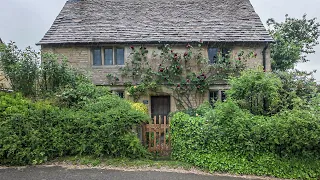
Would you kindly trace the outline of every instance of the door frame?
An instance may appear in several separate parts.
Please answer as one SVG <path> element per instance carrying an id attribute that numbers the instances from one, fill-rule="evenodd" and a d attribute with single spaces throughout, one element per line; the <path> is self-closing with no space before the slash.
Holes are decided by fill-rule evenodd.
<path id="1" fill-rule="evenodd" d="M 171 96 L 169 95 L 153 95 L 155 96 L 150 96 L 150 116 L 153 120 L 154 117 L 152 117 L 152 108 L 153 102 L 152 104 L 153 100 L 152 102 L 153 97 L 167 97 L 168 99 L 168 106 L 169 112 L 167 116 L 169 116 L 169 115 L 171 112 Z"/>

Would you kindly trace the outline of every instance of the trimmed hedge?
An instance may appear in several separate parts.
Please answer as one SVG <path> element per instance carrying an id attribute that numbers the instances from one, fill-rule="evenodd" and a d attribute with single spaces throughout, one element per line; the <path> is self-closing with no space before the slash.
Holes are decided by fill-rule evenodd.
<path id="1" fill-rule="evenodd" d="M 253 115 L 246 111 L 241 109 L 229 99 L 226 103 L 217 103 L 215 109 L 208 112 L 205 116 L 197 117 L 192 117 L 184 113 L 178 113 L 174 115 L 171 121 L 172 135 L 172 155 L 175 159 L 188 162 L 211 171 L 228 172 L 239 174 L 249 174 L 273 176 L 283 178 L 291 178 L 314 179 L 320 178 L 320 118 L 319 111 L 301 110 L 296 110 L 286 111 L 270 117 Z"/>
<path id="2" fill-rule="evenodd" d="M 47 161 L 56 157 L 71 155 L 89 155 L 137 158 L 146 156 L 147 152 L 135 135 L 132 131 L 133 126 L 147 120 L 147 116 L 141 112 L 135 110 L 125 101 L 116 96 L 108 95 L 99 98 L 94 102 L 88 102 L 80 110 L 55 107 L 46 102 L 33 102 L 23 97 L 19 94 L 8 94 L 0 92 L 0 165 L 14 165 L 37 164 Z"/>

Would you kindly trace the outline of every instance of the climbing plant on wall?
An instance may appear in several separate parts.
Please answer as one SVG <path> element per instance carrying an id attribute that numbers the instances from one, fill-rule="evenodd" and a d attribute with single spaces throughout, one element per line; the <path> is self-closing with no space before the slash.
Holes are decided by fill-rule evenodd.
<path id="1" fill-rule="evenodd" d="M 225 80 L 230 76 L 237 76 L 245 67 L 245 63 L 247 59 L 256 57 L 258 54 L 251 52 L 247 54 L 242 51 L 234 54 L 229 51 L 226 55 L 219 51 L 218 52 L 215 63 L 210 64 L 208 59 L 203 55 L 203 44 L 201 41 L 199 44 L 194 46 L 187 44 L 184 52 L 176 52 L 171 45 L 164 45 L 159 48 L 159 52 L 154 51 L 151 53 L 145 46 L 137 47 L 131 46 L 131 51 L 130 59 L 121 70 L 122 79 L 125 79 L 124 84 L 129 95 L 137 102 L 141 96 L 146 94 L 151 91 L 154 92 L 161 92 L 162 88 L 172 91 L 172 96 L 174 97 L 176 104 L 179 109 L 193 109 L 201 103 L 205 93 L 208 92 L 210 85 L 214 85 L 218 81 Z M 114 75 L 108 74 L 107 76 L 111 80 L 109 83 L 113 83 L 119 79 L 119 78 Z M 149 64 L 152 62 L 157 62 L 157 65 Z"/>

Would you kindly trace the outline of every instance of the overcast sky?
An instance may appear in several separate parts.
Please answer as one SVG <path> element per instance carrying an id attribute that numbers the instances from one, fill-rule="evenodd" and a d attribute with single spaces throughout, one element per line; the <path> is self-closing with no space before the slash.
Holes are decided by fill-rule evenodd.
<path id="1" fill-rule="evenodd" d="M 35 44 L 39 41 L 50 27 L 56 17 L 59 13 L 66 1 L 67 0 L 1 0 L 0 11 L 0 37 L 3 41 L 8 42 L 11 40 L 16 42 L 20 48 L 25 48 L 27 45 L 36 48 Z M 320 13 L 319 9 L 320 5 L 320 0 L 303 0 L 305 1 L 297 0 L 251 0 L 252 4 L 264 23 L 265 23 L 268 18 L 273 18 L 279 21 L 283 21 L 285 14 L 289 14 L 292 17 L 302 17 L 303 14 L 307 13 L 309 18 L 317 17 L 320 22 Z M 320 45 L 316 49 L 317 53 L 310 56 L 311 62 L 299 65 L 298 68 L 304 70 L 318 70 L 316 77 L 319 82 L 320 80 L 320 55 Z"/>

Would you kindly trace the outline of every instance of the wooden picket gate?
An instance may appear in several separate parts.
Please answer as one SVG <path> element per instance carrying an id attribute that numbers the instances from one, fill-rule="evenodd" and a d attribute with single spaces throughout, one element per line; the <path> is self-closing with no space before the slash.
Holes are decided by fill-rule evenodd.
<path id="1" fill-rule="evenodd" d="M 142 138 L 144 145 L 149 147 L 148 148 L 149 152 L 155 153 L 161 156 L 166 156 L 170 155 L 171 149 L 170 125 L 167 116 L 163 116 L 163 120 L 161 116 L 157 117 L 158 116 L 154 116 L 153 120 L 150 121 L 149 124 L 144 124 L 142 129 L 143 133 L 143 137 Z"/>

